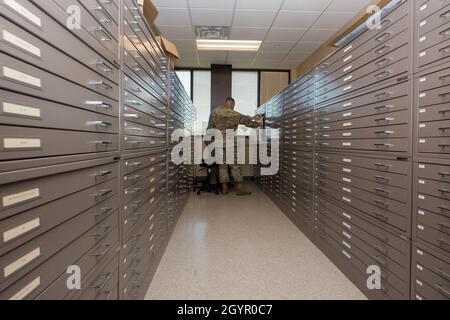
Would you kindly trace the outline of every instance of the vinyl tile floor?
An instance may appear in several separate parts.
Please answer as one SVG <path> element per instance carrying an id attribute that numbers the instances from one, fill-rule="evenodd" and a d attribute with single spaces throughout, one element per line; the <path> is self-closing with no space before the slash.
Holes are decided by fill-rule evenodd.
<path id="1" fill-rule="evenodd" d="M 250 299 L 325 299 L 366 299 L 359 289 L 352 284 L 338 269 L 277 207 L 267 196 L 254 185 L 248 184 L 253 194 L 246 197 L 238 197 L 231 192 L 228 196 L 203 193 L 199 196 L 192 193 L 180 218 L 147 294 L 145 299 L 192 299 L 196 300 L 221 299 L 227 300 Z"/>

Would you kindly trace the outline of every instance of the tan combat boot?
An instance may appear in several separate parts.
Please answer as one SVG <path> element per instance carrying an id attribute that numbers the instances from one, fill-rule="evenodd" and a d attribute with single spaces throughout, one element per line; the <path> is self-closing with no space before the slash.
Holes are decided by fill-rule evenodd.
<path id="1" fill-rule="evenodd" d="M 244 196 L 251 195 L 251 192 L 247 191 L 244 186 L 244 183 L 242 182 L 237 182 L 236 185 L 236 194 L 239 196 Z"/>
<path id="2" fill-rule="evenodd" d="M 227 195 L 229 192 L 228 187 L 228 183 L 222 183 L 222 193 L 223 195 Z"/>

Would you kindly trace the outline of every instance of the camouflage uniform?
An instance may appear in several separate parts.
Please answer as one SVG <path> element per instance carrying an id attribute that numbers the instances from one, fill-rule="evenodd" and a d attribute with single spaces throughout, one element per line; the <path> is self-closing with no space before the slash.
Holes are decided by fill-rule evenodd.
<path id="1" fill-rule="evenodd" d="M 241 114 L 231 109 L 223 108 L 215 112 L 213 120 L 213 128 L 220 130 L 222 132 L 224 141 L 224 147 L 223 154 L 225 160 L 226 154 L 226 148 L 225 144 L 226 138 L 226 130 L 228 129 L 237 130 L 238 126 L 242 125 L 253 128 L 259 127 L 259 124 L 250 117 Z M 221 183 L 229 183 L 228 166 L 230 166 L 233 177 L 236 182 L 243 182 L 242 165 L 237 164 L 237 144 L 235 138 L 234 164 L 225 164 L 219 165 L 219 177 Z"/>

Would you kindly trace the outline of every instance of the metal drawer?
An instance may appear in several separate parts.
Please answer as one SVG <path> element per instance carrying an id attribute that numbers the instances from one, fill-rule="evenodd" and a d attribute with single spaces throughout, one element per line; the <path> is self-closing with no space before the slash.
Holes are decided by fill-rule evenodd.
<path id="1" fill-rule="evenodd" d="M 352 207 L 355 210 L 366 216 L 368 216 L 393 226 L 401 230 L 406 231 L 410 228 L 410 223 L 408 217 L 408 212 L 410 212 L 406 205 L 402 206 L 399 202 L 396 205 L 395 211 L 389 211 L 381 207 L 388 202 L 384 199 L 377 199 L 375 195 L 364 194 L 363 200 L 342 191 L 338 191 L 330 187 L 322 187 L 318 182 L 315 189 L 318 195 L 329 197 L 339 202 Z"/>
<path id="2" fill-rule="evenodd" d="M 377 139 L 383 138 L 387 139 L 406 138 L 411 135 L 411 126 L 404 124 L 406 125 L 397 125 L 383 126 L 368 128 L 349 128 L 345 130 L 323 131 L 315 134 L 321 141 L 325 141 L 333 139 L 341 139 L 343 138 L 351 140 L 354 139 L 362 139 L 366 138 Z"/>
<path id="3" fill-rule="evenodd" d="M 112 258 L 110 262 L 106 267 L 96 274 L 91 275 L 88 279 L 83 287 L 88 288 L 80 295 L 70 299 L 83 300 L 114 300 L 118 298 L 118 277 L 119 275 L 117 261 L 118 257 L 117 255 Z"/>
<path id="4" fill-rule="evenodd" d="M 73 35 L 71 31 L 64 28 L 45 13 L 36 7 L 31 1 L 23 0 L 16 0 L 6 3 L 2 1 L 1 5 L 6 9 L 1 11 L 1 14 L 30 32 L 35 35 L 61 50 L 68 55 L 73 57 L 88 67 L 114 82 L 118 84 L 119 78 L 119 73 L 117 60 L 117 55 L 113 55 L 106 50 L 99 50 L 104 57 L 100 55 L 75 36 Z M 83 30 L 77 30 L 84 40 L 86 40 L 87 31 Z M 51 1 L 46 1 L 45 5 L 53 5 Z M 26 8 L 22 12 L 21 8 Z M 105 58 L 109 60 L 105 62 Z"/>
<path id="5" fill-rule="evenodd" d="M 119 40 L 119 32 L 118 28 L 119 18 L 119 11 L 117 7 L 110 1 L 84 0 L 79 0 L 84 6 L 96 19 L 96 20 L 102 24 L 116 40 Z"/>
<path id="6" fill-rule="evenodd" d="M 124 190 L 123 202 L 125 205 L 129 205 L 131 201 L 136 201 L 141 194 L 145 194 L 146 199 L 151 197 L 157 193 L 161 189 L 161 185 L 166 182 L 164 178 L 166 173 L 164 171 L 155 174 L 148 178 L 144 180 L 140 181 L 134 185 Z"/>
<path id="7" fill-rule="evenodd" d="M 435 164 L 429 163 L 420 162 L 415 165 L 416 170 L 415 171 L 417 179 L 423 178 L 450 183 L 450 166 L 446 165 Z"/>
<path id="8" fill-rule="evenodd" d="M 408 75 L 410 68 L 410 59 L 407 57 L 377 71 L 372 73 L 367 74 L 367 73 L 356 81 L 351 82 L 348 84 L 331 90 L 327 92 L 316 97 L 316 102 L 321 103 L 327 100 L 362 89 L 381 81 L 392 80 L 395 78 L 399 81 L 403 81 L 402 76 Z"/>
<path id="9" fill-rule="evenodd" d="M 1 211 L 0 219 L 3 219 L 34 207 L 39 206 L 62 197 L 104 182 L 117 177 L 118 169 L 117 163 L 110 163 L 98 166 L 90 167 L 89 162 L 85 162 L 87 168 L 63 173 L 56 171 L 62 166 L 54 166 L 54 171 L 60 174 L 51 175 L 19 182 L 2 185 L 0 190 L 0 194 L 2 201 L 0 205 Z M 101 193 L 91 195 L 99 202 L 109 197 L 114 190 L 112 189 L 104 189 Z"/>
<path id="10" fill-rule="evenodd" d="M 166 167 L 167 155 L 165 149 L 163 152 L 157 153 L 152 153 L 141 156 L 134 157 L 126 159 L 123 163 L 123 174 L 128 175 L 134 173 L 142 168 L 145 168 L 158 163 L 163 162 Z M 161 167 L 165 168 L 161 164 Z"/>
<path id="11" fill-rule="evenodd" d="M 72 83 L 47 72 L 24 63 L 18 60 L 0 53 L 0 66 L 1 70 L 0 83 L 0 87 L 13 91 L 18 92 L 45 99 L 94 111 L 103 110 L 103 113 L 118 117 L 118 102 L 113 99 Z M 107 83 L 99 83 L 99 86 L 105 86 L 106 90 L 110 91 L 114 90 L 113 86 L 109 87 Z"/>
<path id="12" fill-rule="evenodd" d="M 323 233 L 324 233 L 337 244 L 340 244 L 336 248 L 343 248 L 348 256 L 351 257 L 352 264 L 355 266 L 362 272 L 367 271 L 369 266 L 376 265 L 380 267 L 382 280 L 381 283 L 382 288 L 380 290 L 396 299 L 405 299 L 409 297 L 409 274 L 407 271 L 409 268 L 409 263 L 405 265 L 399 265 L 378 251 L 370 247 L 352 234 L 346 232 L 346 236 L 333 229 L 333 228 L 322 220 L 317 219 L 315 226 Z M 350 241 L 347 236 L 351 237 Z M 327 222 L 331 224 L 334 222 Z"/>
<path id="13" fill-rule="evenodd" d="M 418 148 L 418 152 L 424 153 L 428 153 L 449 154 L 450 152 L 450 143 L 448 138 L 420 138 L 419 141 Z"/>
<path id="14" fill-rule="evenodd" d="M 1 270 L 0 279 L 0 292 L 26 274 L 62 249 L 70 243 L 79 237 L 88 230 L 91 238 L 94 243 L 105 236 L 113 227 L 117 225 L 118 215 L 117 210 L 99 222 L 90 212 L 84 213 L 74 218 L 44 234 L 38 237 L 9 253 L 4 255 L 0 259 L 0 266 Z"/>
<path id="15" fill-rule="evenodd" d="M 447 5 L 448 5 L 448 1 L 446 0 L 419 0 L 418 5 L 417 3 L 418 19 L 421 20 L 425 18 L 426 18 L 442 8 Z"/>
<path id="16" fill-rule="evenodd" d="M 316 178 L 324 178 L 338 182 L 343 182 L 343 185 L 348 185 L 348 188 L 355 187 L 362 189 L 369 192 L 375 193 L 380 196 L 392 199 L 403 202 L 407 201 L 410 197 L 410 188 L 405 189 L 389 186 L 375 182 L 372 182 L 363 178 L 356 177 L 340 173 L 331 172 L 325 169 L 316 169 Z"/>
<path id="17" fill-rule="evenodd" d="M 411 43 L 411 34 L 409 29 L 411 24 L 410 16 L 404 16 L 403 18 L 388 28 L 385 28 L 383 33 L 371 40 L 365 43 L 348 54 L 325 70 L 317 73 L 317 84 L 321 86 L 354 70 L 373 60 L 378 59 L 382 56 L 394 50 L 407 43 Z"/>
<path id="18" fill-rule="evenodd" d="M 416 202 L 418 208 L 431 211 L 432 212 L 442 215 L 447 215 L 450 211 L 450 200 L 448 200 L 431 196 L 420 193 L 418 193 Z"/>
<path id="19" fill-rule="evenodd" d="M 132 122 L 126 121 L 123 122 L 123 130 L 124 134 L 129 135 L 137 136 L 150 137 L 166 137 L 167 133 L 164 129 L 158 129 L 162 127 L 157 125 L 155 118 L 153 121 L 155 126 L 156 127 L 152 127 Z"/>
<path id="20" fill-rule="evenodd" d="M 62 77 L 98 93 L 106 95 L 113 99 L 118 100 L 119 94 L 119 89 L 117 85 L 92 70 L 66 55 L 61 53 L 60 51 L 40 40 L 28 32 L 16 26 L 5 19 L 0 17 L 0 29 L 3 35 L 3 40 L 2 51 L 7 53 L 12 56 L 23 60 L 37 67 Z M 103 83 L 103 85 L 94 85 L 97 83 Z M 59 67 L 64 65 L 64 69 Z"/>
<path id="21" fill-rule="evenodd" d="M 424 123 L 419 123 L 418 132 L 418 137 L 420 138 L 431 137 L 445 137 L 450 136 L 450 118 L 449 120 L 437 121 L 430 122 Z"/>
<path id="22" fill-rule="evenodd" d="M 418 22 L 418 36 L 421 37 L 427 33 L 428 33 L 434 29 L 450 21 L 450 5 L 447 4 L 447 6 L 442 7 L 442 9 L 423 19 L 419 21 Z"/>
<path id="23" fill-rule="evenodd" d="M 124 95 L 126 99 L 124 102 L 127 104 L 123 106 L 122 111 L 123 119 L 147 125 L 151 125 L 156 127 L 165 128 L 166 126 L 166 117 L 162 111 L 146 103 L 141 100 L 130 96 L 126 91 Z"/>
<path id="24" fill-rule="evenodd" d="M 425 210 L 418 209 L 415 228 L 416 228 L 416 237 L 437 247 L 447 252 L 450 252 L 450 236 L 449 232 L 450 224 L 450 218 L 432 213 Z"/>
<path id="25" fill-rule="evenodd" d="M 118 35 L 118 29 L 114 24 L 110 24 L 100 23 L 92 17 L 84 7 L 77 5 L 80 9 L 80 20 L 76 22 L 81 24 L 82 28 L 89 33 L 92 38 L 96 40 L 94 48 L 102 47 L 107 49 L 110 53 L 116 57 L 118 56 L 119 50 Z M 53 6 L 55 9 L 55 14 L 57 11 L 55 5 L 59 7 L 59 13 L 54 17 L 65 21 L 69 18 L 74 20 L 77 17 L 71 16 L 67 13 L 67 9 L 72 5 L 79 3 L 74 0 L 53 0 Z M 72 32 L 76 33 L 80 29 L 74 28 Z M 44 4 L 40 2 L 39 5 L 44 7 Z M 47 5 L 47 1 L 43 1 Z M 48 4 L 50 8 L 52 5 Z"/>
<path id="26" fill-rule="evenodd" d="M 419 100 L 418 98 L 419 107 L 423 107 L 435 104 L 440 104 L 449 103 L 450 101 L 450 86 L 444 86 L 444 87 L 433 89 L 427 91 L 423 91 L 419 92 Z"/>
<path id="27" fill-rule="evenodd" d="M 325 215 L 334 220 L 339 225 L 345 226 L 347 228 L 357 226 L 366 233 L 370 234 L 373 239 L 369 242 L 372 244 L 378 244 L 378 245 L 391 247 L 402 253 L 407 257 L 409 257 L 410 248 L 408 239 L 402 232 L 390 230 L 386 230 L 384 225 L 375 221 L 367 220 L 367 217 L 361 218 L 358 214 L 354 213 L 347 208 L 341 207 L 329 201 L 322 197 L 316 197 L 316 215 Z"/>
<path id="28" fill-rule="evenodd" d="M 111 180 L 56 200 L 38 207 L 29 210 L 22 213 L 0 221 L 0 231 L 2 236 L 0 240 L 0 255 L 4 254 L 51 229 L 83 212 L 87 212 L 98 219 L 103 217 L 118 209 L 118 198 L 117 196 L 118 182 L 116 178 Z M 108 198 L 99 200 L 91 195 L 97 194 L 100 190 L 113 190 Z"/>
<path id="29" fill-rule="evenodd" d="M 123 186 L 124 188 L 128 188 L 132 186 L 134 184 L 138 182 L 156 174 L 160 174 L 160 172 L 166 167 L 166 163 L 164 160 L 164 162 L 152 164 L 152 165 L 145 167 L 128 175 L 124 175 L 123 178 Z"/>
<path id="30" fill-rule="evenodd" d="M 318 87 L 316 91 L 318 95 L 325 94 L 332 90 L 342 86 L 351 86 L 350 84 L 361 78 L 371 75 L 372 77 L 371 83 L 377 82 L 383 80 L 392 76 L 391 66 L 394 69 L 396 63 L 402 61 L 410 55 L 410 45 L 406 44 L 388 53 L 391 47 L 387 45 L 384 45 L 379 48 L 376 48 L 372 53 L 374 57 L 375 61 L 368 60 L 366 64 L 358 68 L 352 69 L 346 74 L 333 78 L 331 82 L 323 86 Z M 398 74 L 406 70 L 397 70 Z M 344 91 L 347 91 L 353 89 L 351 88 Z"/>
<path id="31" fill-rule="evenodd" d="M 332 149 L 348 149 L 374 151 L 397 152 L 401 152 L 406 153 L 410 150 L 408 138 L 400 138 L 398 139 L 360 139 L 342 140 L 316 140 L 315 146 L 319 149 L 329 148 Z"/>
<path id="32" fill-rule="evenodd" d="M 408 16 L 409 21 L 412 22 L 411 11 L 411 1 L 404 1 L 401 5 L 380 20 L 381 28 L 374 28 L 367 30 L 362 34 L 355 39 L 349 44 L 344 47 L 338 51 L 329 58 L 319 65 L 317 69 L 319 71 L 326 70 L 330 66 L 337 62 L 341 59 L 346 55 L 350 54 L 354 50 L 365 43 L 376 37 L 378 37 L 386 32 L 385 30 L 399 21 L 405 16 Z"/>
<path id="33" fill-rule="evenodd" d="M 432 63 L 439 61 L 445 62 L 450 56 L 450 39 L 445 40 L 447 41 L 442 42 L 431 47 L 423 50 L 418 53 L 418 66 L 423 67 Z M 449 15 L 450 17 L 450 12 Z M 450 35 L 450 31 L 449 32 Z"/>
<path id="34" fill-rule="evenodd" d="M 123 85 L 124 89 L 149 105 L 158 110 L 166 110 L 166 105 L 164 104 L 143 87 L 136 79 L 132 79 L 124 75 Z M 131 107 L 138 107 L 132 103 Z M 141 111 L 146 112 L 145 110 L 141 109 Z M 133 101 L 135 98 L 130 99 Z"/>
<path id="35" fill-rule="evenodd" d="M 126 135 L 125 137 L 124 135 L 124 149 L 127 150 L 136 150 L 146 148 L 161 148 L 166 146 L 167 144 L 166 138 L 147 138 L 143 137 L 133 136 Z"/>
<path id="36" fill-rule="evenodd" d="M 446 298 L 445 297 L 450 285 L 450 260 L 421 245 L 417 245 L 413 250 L 413 257 L 412 268 L 413 274 L 412 281 L 414 298 L 421 300 L 425 299 L 449 299 L 448 293 Z M 425 290 L 423 288 L 425 282 Z"/>
<path id="37" fill-rule="evenodd" d="M 367 115 L 361 117 L 353 118 L 347 118 L 338 121 L 321 123 L 316 125 L 317 132 L 325 132 L 337 130 L 350 130 L 354 128 L 366 128 L 370 127 L 393 126 L 397 128 L 402 127 L 410 128 L 409 123 L 410 123 L 411 115 L 409 110 L 402 110 L 400 111 L 390 112 L 385 114 Z M 409 131 L 407 135 L 410 135 Z"/>
<path id="38" fill-rule="evenodd" d="M 96 266 L 102 265 L 115 251 L 117 247 L 118 235 L 118 230 L 115 226 L 105 237 L 93 243 L 93 239 L 88 232 L 71 243 L 52 257 L 20 279 L 7 289 L 0 293 L 0 299 L 28 300 L 35 298 L 49 300 L 62 300 L 70 291 L 67 287 L 67 267 L 74 264 L 80 267 L 84 272 L 88 272 Z"/>
<path id="39" fill-rule="evenodd" d="M 118 133 L 119 129 L 118 119 L 107 115 L 96 113 L 46 101 L 8 91 L 0 90 L 0 124 L 20 126 L 70 130 L 106 133 Z"/>
<path id="40" fill-rule="evenodd" d="M 450 39 L 450 23 L 445 24 L 420 37 L 417 47 L 419 51 L 419 60 L 421 57 L 421 52 L 424 52 L 425 50 L 445 41 Z"/>
<path id="41" fill-rule="evenodd" d="M 66 155 L 90 153 L 97 153 L 100 158 L 102 152 L 113 151 L 118 150 L 118 135 L 112 134 L 93 133 L 83 132 L 19 127 L 7 126 L 0 126 L 0 135 L 1 141 L 0 152 L 0 160 L 7 160 L 31 158 Z"/>

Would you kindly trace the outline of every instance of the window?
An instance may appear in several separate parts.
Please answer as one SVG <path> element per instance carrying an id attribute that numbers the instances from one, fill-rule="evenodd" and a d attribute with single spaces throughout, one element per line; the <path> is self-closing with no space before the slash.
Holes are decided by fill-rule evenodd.
<path id="1" fill-rule="evenodd" d="M 191 94 L 191 71 L 189 70 L 178 70 L 180 71 L 176 71 L 176 73 L 185 90 L 189 97 L 190 98 L 192 99 Z"/>
<path id="2" fill-rule="evenodd" d="M 193 92 L 194 97 L 193 102 L 197 110 L 197 121 L 195 125 L 195 134 L 201 135 L 205 133 L 207 128 L 211 111 L 211 71 L 194 71 L 193 76 Z"/>
<path id="3" fill-rule="evenodd" d="M 258 72 L 248 71 L 232 71 L 232 96 L 236 101 L 236 105 L 235 110 L 245 115 L 253 116 L 255 113 L 255 111 L 258 107 Z M 241 125 L 238 130 L 238 134 L 247 135 L 248 129 Z"/>

